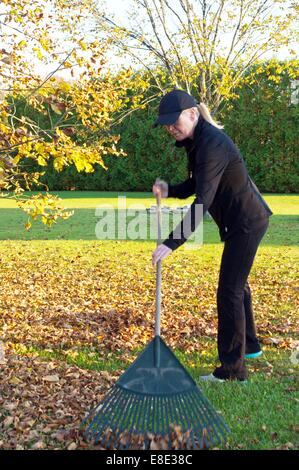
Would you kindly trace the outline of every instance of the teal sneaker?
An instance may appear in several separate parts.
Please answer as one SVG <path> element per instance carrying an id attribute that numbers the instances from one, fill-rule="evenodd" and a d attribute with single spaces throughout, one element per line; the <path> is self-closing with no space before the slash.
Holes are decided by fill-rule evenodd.
<path id="1" fill-rule="evenodd" d="M 263 352 L 261 349 L 260 351 L 253 353 L 245 354 L 245 359 L 254 359 L 260 357 L 263 353 Z"/>

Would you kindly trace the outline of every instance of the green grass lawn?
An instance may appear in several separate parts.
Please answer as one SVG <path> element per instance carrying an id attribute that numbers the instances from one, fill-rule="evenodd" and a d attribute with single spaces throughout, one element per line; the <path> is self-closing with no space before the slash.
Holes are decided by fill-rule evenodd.
<path id="1" fill-rule="evenodd" d="M 2 278 L 1 295 L 0 337 L 18 357 L 37 357 L 49 364 L 59 363 L 64 367 L 75 366 L 82 370 L 119 375 L 130 363 L 153 335 L 155 273 L 149 262 L 155 241 L 137 241 L 97 240 L 94 234 L 96 207 L 101 204 L 117 205 L 117 193 L 93 193 L 65 192 L 59 193 L 66 208 L 75 209 L 74 217 L 58 224 L 51 230 L 38 224 L 27 232 L 23 227 L 26 217 L 10 201 L 0 200 L 1 221 L 0 234 L 1 259 L 0 274 Z M 232 434 L 224 447 L 232 449 L 293 449 L 298 447 L 298 366 L 291 357 L 298 340 L 298 262 L 299 195 L 264 195 L 274 214 L 267 234 L 263 240 L 250 276 L 258 329 L 264 352 L 261 358 L 248 362 L 250 377 L 248 383 L 200 384 L 201 388 L 231 428 Z M 179 249 L 163 263 L 162 335 L 197 382 L 200 375 L 211 372 L 217 363 L 216 335 L 217 319 L 215 296 L 222 248 L 217 229 L 211 220 L 204 219 L 204 245 L 196 250 Z M 150 194 L 127 193 L 127 204 L 144 204 L 147 208 L 156 203 Z M 17 394 L 16 385 L 2 392 L 12 401 Z M 9 448 L 6 432 L 0 438 L 0 448 Z M 185 204 L 191 201 L 167 200 L 167 205 Z M 34 426 L 39 429 L 38 421 Z"/>
<path id="2" fill-rule="evenodd" d="M 0 240 L 97 240 L 95 231 L 97 223 L 100 219 L 96 214 L 96 208 L 109 205 L 111 214 L 118 207 L 123 208 L 123 204 L 129 209 L 144 207 L 148 208 L 156 203 L 151 193 L 126 193 L 80 192 L 76 191 L 53 193 L 62 198 L 62 205 L 67 209 L 74 210 L 74 215 L 66 221 L 59 222 L 50 229 L 40 222 L 36 222 L 29 231 L 23 229 L 28 216 L 18 209 L 14 201 L 0 198 Z M 269 195 L 265 194 L 265 198 L 274 214 L 271 218 L 271 229 L 265 237 L 265 243 L 272 245 L 291 245 L 298 242 L 299 216 L 299 195 Z M 218 230 L 213 221 L 206 219 L 204 229 L 204 243 L 219 243 Z M 192 198 L 182 201 L 170 198 L 164 201 L 165 205 L 173 207 L 192 203 Z M 137 215 L 133 213 L 128 218 L 128 223 Z M 116 226 L 119 217 L 116 213 Z"/>

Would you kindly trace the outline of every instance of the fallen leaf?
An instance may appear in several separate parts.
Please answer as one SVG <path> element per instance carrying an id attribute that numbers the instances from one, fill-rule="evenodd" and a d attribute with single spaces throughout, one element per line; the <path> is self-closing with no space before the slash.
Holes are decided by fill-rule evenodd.
<path id="1" fill-rule="evenodd" d="M 18 404 L 17 406 L 17 403 L 7 402 L 9 403 L 5 403 L 1 406 L 3 406 L 3 409 L 10 411 L 11 411 L 17 408 Z"/>
<path id="2" fill-rule="evenodd" d="M 67 450 L 75 450 L 77 448 L 77 444 L 74 442 L 72 442 L 67 448 Z"/>
<path id="3" fill-rule="evenodd" d="M 33 444 L 31 448 L 34 450 L 38 450 L 43 449 L 47 446 L 46 445 L 44 441 L 40 441 L 36 442 L 35 444 Z"/>
<path id="4" fill-rule="evenodd" d="M 15 386 L 19 385 L 23 382 L 18 378 L 16 377 L 12 377 L 9 381 L 9 383 Z"/>
<path id="5" fill-rule="evenodd" d="M 299 432 L 299 425 L 291 425 L 293 426 L 289 426 L 289 429 L 293 431 L 294 432 Z"/>
<path id="6" fill-rule="evenodd" d="M 150 450 L 160 450 L 161 448 L 159 444 L 154 440 L 152 440 L 150 444 Z"/>
<path id="7" fill-rule="evenodd" d="M 289 450 L 294 448 L 294 444 L 290 442 L 288 442 L 284 444 L 276 448 L 276 449 L 281 450 Z"/>
<path id="8" fill-rule="evenodd" d="M 60 380 L 58 375 L 46 375 L 48 376 L 44 376 L 43 379 L 45 381 L 51 382 L 56 383 L 54 382 L 59 382 L 59 380 Z"/>
<path id="9" fill-rule="evenodd" d="M 3 424 L 4 428 L 8 428 L 14 421 L 14 418 L 10 416 L 6 418 L 5 419 L 3 422 Z"/>
<path id="10" fill-rule="evenodd" d="M 5 356 L 5 351 L 4 344 L 1 340 L 0 342 L 0 364 L 5 364 L 7 362 Z"/>

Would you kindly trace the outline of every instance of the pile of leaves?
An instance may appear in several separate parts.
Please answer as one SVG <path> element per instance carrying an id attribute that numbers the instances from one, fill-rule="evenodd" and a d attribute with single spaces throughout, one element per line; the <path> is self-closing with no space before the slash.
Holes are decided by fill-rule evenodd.
<path id="1" fill-rule="evenodd" d="M 72 244 L 44 243 L 40 246 L 24 242 L 17 249 L 2 253 L 0 271 L 2 282 L 0 287 L 1 301 L 1 314 L 0 321 L 2 342 L 62 350 L 94 347 L 98 353 L 110 351 L 133 351 L 147 343 L 153 334 L 155 310 L 155 273 L 150 263 L 150 251 L 142 249 L 137 254 L 130 257 L 117 242 L 111 243 L 112 251 L 104 251 L 101 243 L 91 243 L 72 248 Z M 220 250 L 212 262 L 208 259 L 204 261 L 192 254 L 192 263 L 187 259 L 174 259 L 163 267 L 162 308 L 162 335 L 171 347 L 180 348 L 187 352 L 198 351 L 202 336 L 216 338 L 217 330 L 216 293 Z M 281 268 L 278 276 L 277 271 L 267 270 L 261 265 L 250 279 L 259 335 L 267 342 L 271 341 L 283 348 L 290 348 L 296 333 L 297 292 L 296 279 L 292 277 L 290 259 L 281 255 L 279 261 Z"/>
<path id="2" fill-rule="evenodd" d="M 210 447 L 209 446 L 207 439 L 208 434 L 206 428 L 203 429 L 200 441 L 196 439 L 194 441 L 190 438 L 191 434 L 190 430 L 184 432 L 181 427 L 182 426 L 170 424 L 170 430 L 169 434 L 163 436 L 148 432 L 144 434 L 133 434 L 127 431 L 121 433 L 118 429 L 112 430 L 108 428 L 104 431 L 100 441 L 100 447 L 109 450 L 182 450 L 199 449 L 204 450 Z"/>
<path id="3" fill-rule="evenodd" d="M 37 355 L 16 355 L 8 349 L 2 355 L 1 366 L 0 421 L 0 448 L 13 449 L 65 449 L 74 450 L 78 448 L 90 448 L 89 444 L 85 443 L 79 432 L 80 423 L 90 407 L 100 401 L 106 391 L 114 382 L 117 378 L 104 371 L 100 372 L 85 370 L 54 361 L 44 361 Z"/>

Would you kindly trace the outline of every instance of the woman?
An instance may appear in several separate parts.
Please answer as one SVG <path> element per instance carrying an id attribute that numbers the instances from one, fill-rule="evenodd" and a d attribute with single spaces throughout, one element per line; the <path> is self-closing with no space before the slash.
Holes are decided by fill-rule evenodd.
<path id="1" fill-rule="evenodd" d="M 173 90 L 165 95 L 160 102 L 158 118 L 154 126 L 161 125 L 175 138 L 177 147 L 185 147 L 188 159 L 189 177 L 185 182 L 175 185 L 169 185 L 158 178 L 152 188 L 155 196 L 159 191 L 162 197 L 188 198 L 195 193 L 195 199 L 183 220 L 160 246 L 155 249 L 152 256 L 153 265 L 165 258 L 181 246 L 196 228 L 200 221 L 196 209 L 198 204 L 202 205 L 203 215 L 207 210 L 218 225 L 221 239 L 224 243 L 217 294 L 218 326 L 218 352 L 221 365 L 211 374 L 201 379 L 212 381 L 237 380 L 244 381 L 248 378 L 244 359 L 261 356 L 262 352 L 256 335 L 250 289 L 247 280 L 259 245 L 268 227 L 269 217 L 272 213 L 249 176 L 240 152 L 229 137 L 225 134 L 211 116 L 206 106 L 202 102 L 199 106 L 192 96 L 181 90 Z M 191 226 L 186 230 L 184 223 L 191 219 Z"/>

